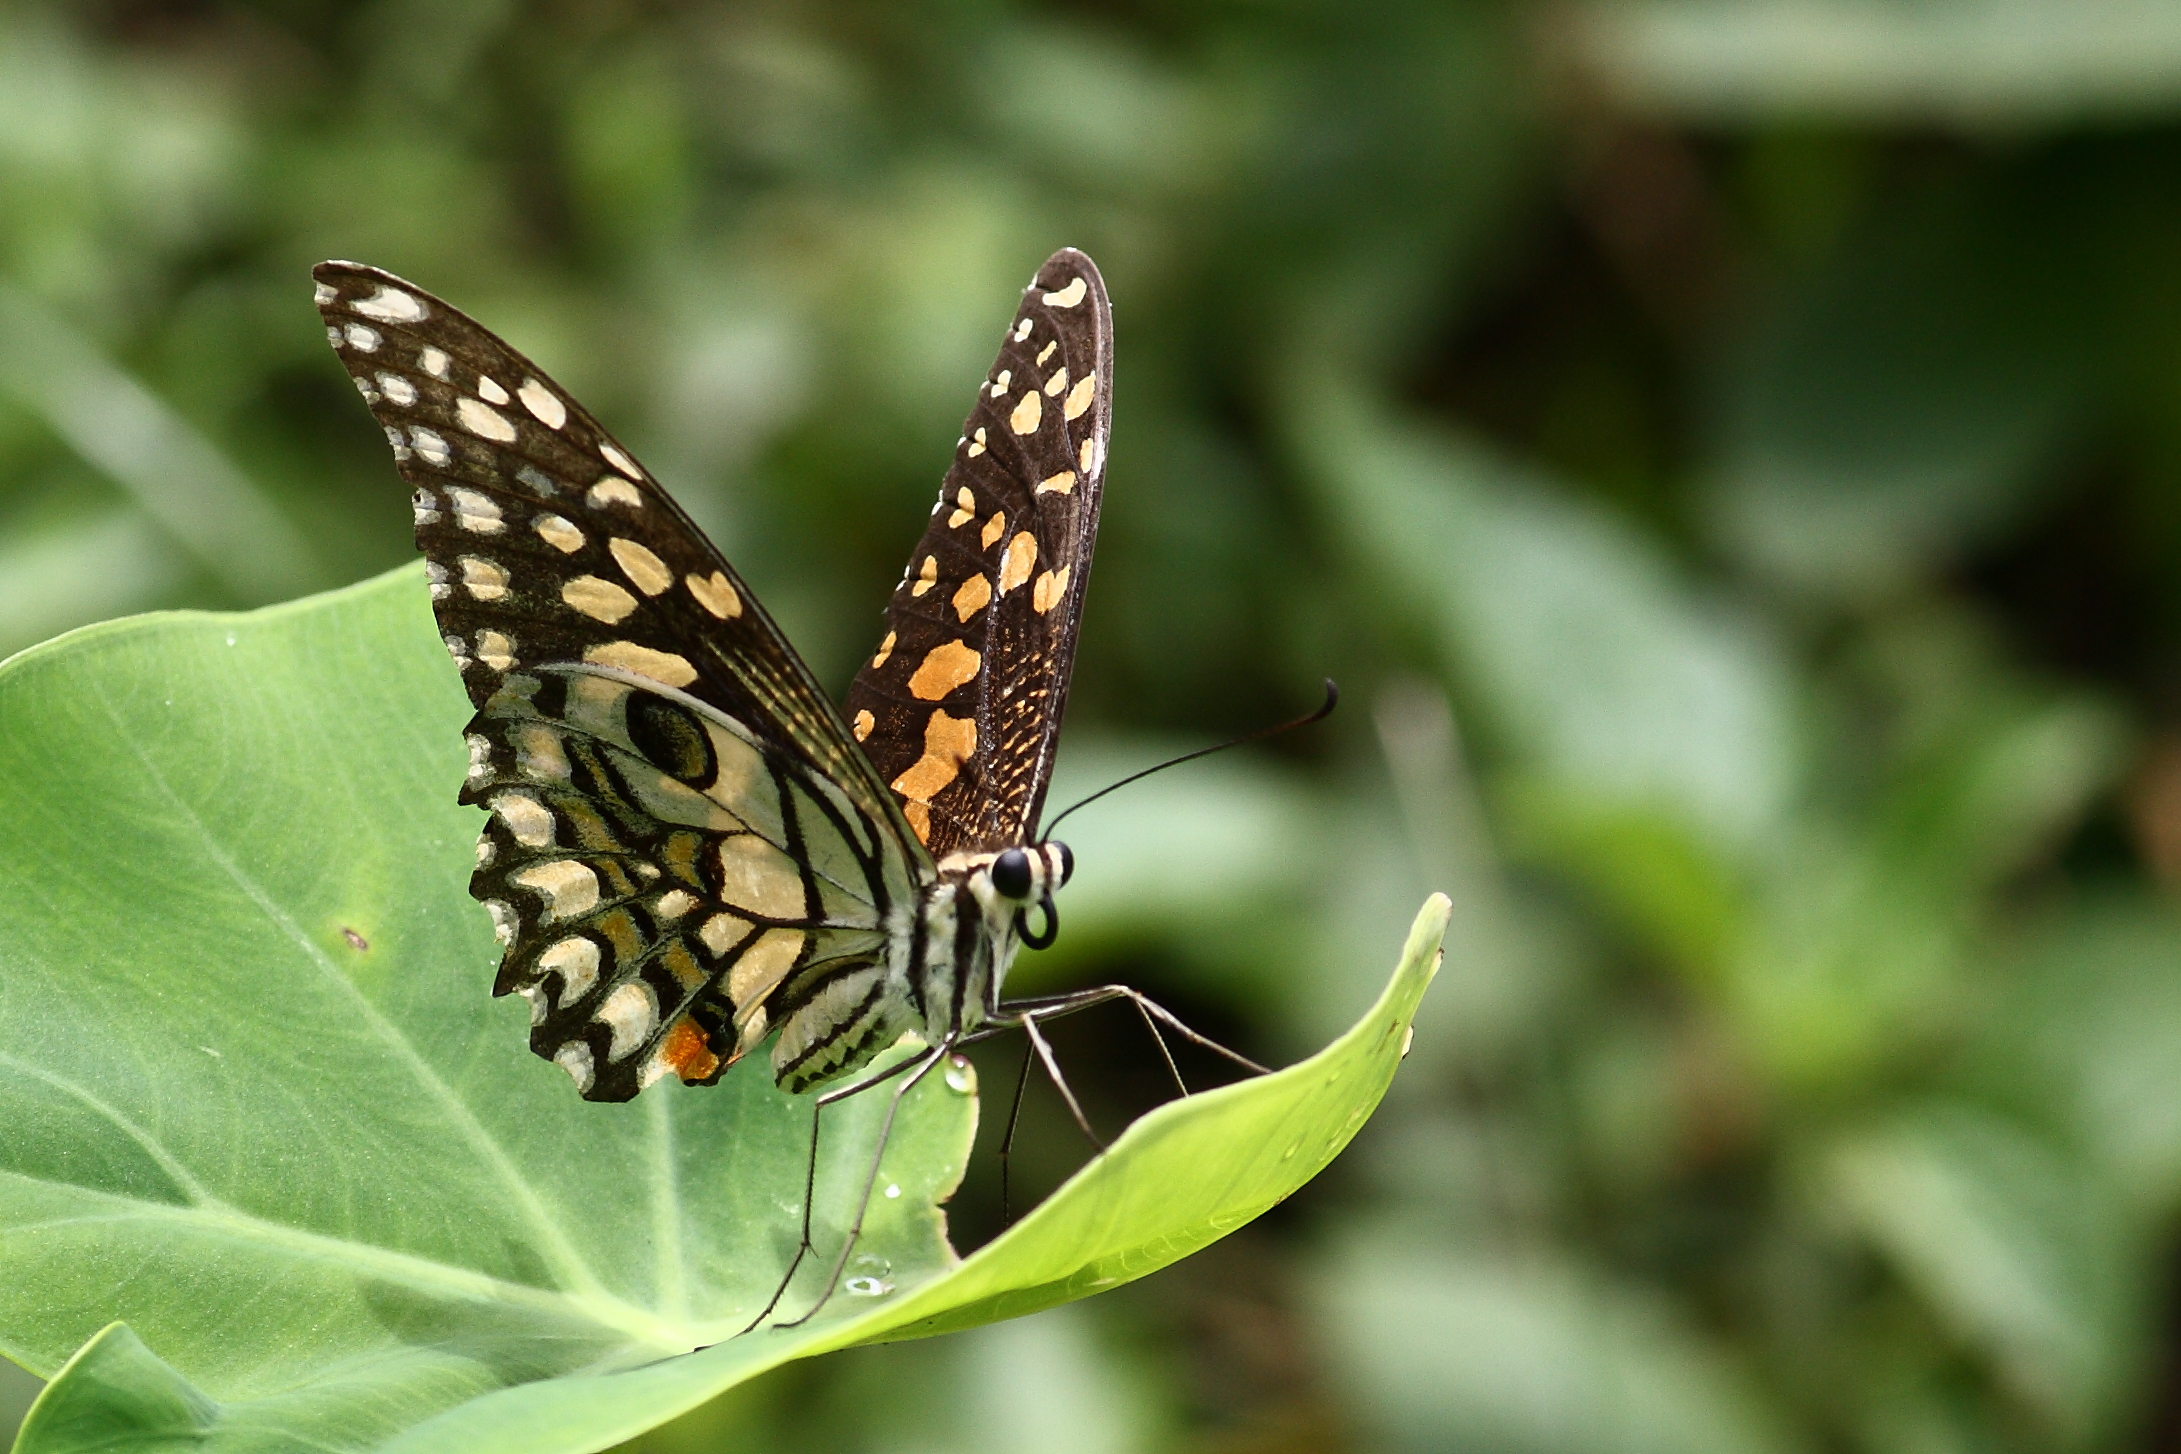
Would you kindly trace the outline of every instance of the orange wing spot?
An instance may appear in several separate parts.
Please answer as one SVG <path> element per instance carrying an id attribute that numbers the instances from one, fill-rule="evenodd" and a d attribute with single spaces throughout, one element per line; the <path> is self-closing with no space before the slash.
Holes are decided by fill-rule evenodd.
<path id="1" fill-rule="evenodd" d="M 920 841 L 928 844 L 930 828 L 930 813 L 929 804 L 912 800 L 903 804 L 903 814 Z"/>
<path id="2" fill-rule="evenodd" d="M 942 710 L 935 710 L 926 725 L 923 756 L 890 785 L 908 800 L 904 810 L 915 827 L 919 816 L 928 827 L 928 802 L 958 777 L 961 767 L 976 751 L 977 732 L 974 718 L 952 718 Z"/>
<path id="3" fill-rule="evenodd" d="M 658 1051 L 659 1058 L 685 1083 L 697 1083 L 711 1078 L 720 1069 L 721 1061 L 711 1048 L 705 1031 L 688 1018 L 683 1018 L 669 1031 Z"/>
<path id="4" fill-rule="evenodd" d="M 1029 579 L 1037 558 L 1037 546 L 1035 538 L 1029 532 L 1019 532 L 1010 541 L 1006 549 L 998 579 L 998 592 L 1003 595 Z"/>
<path id="5" fill-rule="evenodd" d="M 971 576 L 954 595 L 951 602 L 961 622 L 965 623 L 988 603 L 992 596 L 991 585 L 982 574 Z"/>
<path id="6" fill-rule="evenodd" d="M 1006 523 L 1005 512 L 996 512 L 986 523 L 980 534 L 980 548 L 988 548 L 1004 534 Z"/>
<path id="7" fill-rule="evenodd" d="M 913 695 L 924 701 L 937 701 L 976 676 L 981 666 L 981 654 L 961 641 L 944 643 L 930 652 L 909 679 L 908 686 Z"/>

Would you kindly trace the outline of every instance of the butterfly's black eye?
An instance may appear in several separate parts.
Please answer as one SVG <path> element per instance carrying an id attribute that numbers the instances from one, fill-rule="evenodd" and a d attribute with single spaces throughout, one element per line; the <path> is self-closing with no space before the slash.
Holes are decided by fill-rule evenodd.
<path id="1" fill-rule="evenodd" d="M 1021 900 L 1029 898 L 1032 887 L 1032 867 L 1028 853 L 1019 847 L 1003 851 L 994 861 L 989 871 L 991 881 L 997 892 L 1010 899 Z"/>
<path id="2" fill-rule="evenodd" d="M 1071 850 L 1063 843 L 1055 842 L 1048 845 L 1057 855 L 1059 866 L 1059 884 L 1064 886 L 1072 876 L 1073 866 L 1073 856 Z"/>

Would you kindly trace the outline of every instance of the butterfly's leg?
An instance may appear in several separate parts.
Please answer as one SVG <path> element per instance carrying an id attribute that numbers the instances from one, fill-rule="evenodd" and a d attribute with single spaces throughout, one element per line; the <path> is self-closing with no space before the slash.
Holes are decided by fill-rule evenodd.
<path id="1" fill-rule="evenodd" d="M 1004 1002 L 1001 1007 L 1004 1029 L 1016 1023 L 1023 1013 L 1033 1013 L 1043 1019 L 1057 1018 L 1118 999 L 1129 999 L 1144 1014 L 1156 1017 L 1189 1041 L 1255 1073 L 1271 1073 L 1268 1068 L 1226 1047 L 1195 1030 L 1142 992 L 1126 985 L 1107 985 L 1061 995 L 1033 997 Z"/>
<path id="2" fill-rule="evenodd" d="M 1033 1049 L 1026 1036 L 1022 1062 L 1008 1120 L 997 1153 L 1000 1171 L 1003 1226 L 1012 1225 L 1009 1213 L 1009 1172 L 1012 1143 L 1018 1124 L 1031 1067 Z"/>
<path id="3" fill-rule="evenodd" d="M 1161 1055 L 1181 1096 L 1185 1098 L 1192 1093 L 1183 1078 L 1157 1023 L 1146 1008 L 1141 997 L 1132 997 L 1132 1002 Z"/>
<path id="4" fill-rule="evenodd" d="M 1049 1077 L 1060 1092 L 1070 1112 L 1083 1134 L 1102 1152 L 1108 1149 L 1107 1145 L 1095 1132 L 1059 1068 L 1050 1046 L 1036 1024 L 1036 1013 L 1026 1013 L 1020 1016 L 1019 1023 L 1044 1066 Z"/>
<path id="5" fill-rule="evenodd" d="M 815 1176 L 822 1115 L 828 1106 L 870 1089 L 921 1065 L 917 1059 L 908 1059 L 853 1084 L 820 1094 L 814 1102 L 806 1168 L 806 1185 L 802 1211 L 799 1245 L 782 1279 L 767 1302 L 751 1321 L 735 1335 L 740 1336 L 753 1330 L 769 1316 L 784 1295 L 805 1258 L 813 1251 L 812 1226 L 815 1198 Z"/>
<path id="6" fill-rule="evenodd" d="M 919 1059 L 903 1063 L 915 1067 L 889 1097 L 869 1169 L 858 1202 L 855 1216 L 818 1297 L 800 1317 L 776 1324 L 780 1327 L 796 1327 L 809 1320 L 830 1299 L 860 1235 L 893 1124 L 902 1101 L 933 1067 L 943 1062 L 954 1049 L 957 1036 L 950 1035 Z M 855 1090 L 868 1088 L 875 1080 L 858 1085 Z M 806 1208 L 806 1250 L 808 1245 Z"/>

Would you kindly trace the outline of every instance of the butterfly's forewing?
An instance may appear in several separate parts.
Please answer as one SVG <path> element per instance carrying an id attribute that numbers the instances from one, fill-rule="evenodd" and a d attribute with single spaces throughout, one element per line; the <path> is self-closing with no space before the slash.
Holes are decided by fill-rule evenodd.
<path id="1" fill-rule="evenodd" d="M 1066 248 L 1048 259 L 1028 288 L 967 421 L 929 525 L 887 609 L 885 639 L 850 687 L 846 710 L 866 754 L 935 858 L 957 850 L 1009 847 L 1032 838 L 1046 788 L 1072 667 L 1078 619 L 1096 532 L 1110 422 L 1112 330 L 1110 308 L 1099 272 L 1085 254 Z"/>
<path id="2" fill-rule="evenodd" d="M 808 672 L 732 568 L 623 449 L 535 365 L 456 309 L 388 273 L 339 261 L 316 268 L 317 298 L 332 343 L 387 434 L 409 485 L 439 626 L 478 713 L 470 727 L 473 766 L 463 799 L 493 808 L 472 890 L 492 908 L 507 950 L 495 992 L 522 991 L 533 1004 L 532 1049 L 562 1064 L 591 1099 L 624 1099 L 665 1072 L 707 1081 L 764 1036 L 769 1003 L 826 996 L 872 1003 L 888 905 L 909 899 L 930 862 Z M 848 1053 L 885 1030 L 875 1010 L 869 1024 L 846 1021 L 818 1054 Z"/>

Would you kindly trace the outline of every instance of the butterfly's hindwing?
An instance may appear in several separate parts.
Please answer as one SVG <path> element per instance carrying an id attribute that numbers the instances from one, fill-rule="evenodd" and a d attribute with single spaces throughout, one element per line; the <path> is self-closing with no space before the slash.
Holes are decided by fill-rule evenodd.
<path id="1" fill-rule="evenodd" d="M 549 668 L 511 674 L 472 723 L 472 767 L 462 800 L 491 810 L 471 891 L 491 908 L 507 947 L 496 990 L 525 994 L 533 1009 L 533 1049 L 564 1066 L 591 1099 L 625 1099 L 666 1073 L 708 1083 L 817 987 L 882 961 L 889 890 L 882 839 L 837 791 L 756 742 L 747 730 L 690 697 L 661 691 L 626 673 Z"/>
<path id="2" fill-rule="evenodd" d="M 463 799 L 492 809 L 472 890 L 491 907 L 506 950 L 496 992 L 523 992 L 533 1004 L 532 1048 L 565 1067 L 590 1099 L 624 1099 L 665 1072 L 707 1082 L 793 1013 L 806 1021 L 797 1043 L 810 1065 L 856 1050 L 900 1016 L 826 1017 L 828 986 L 860 981 L 883 955 L 888 907 L 913 901 L 932 864 L 829 702 L 739 576 L 637 463 L 535 365 L 458 310 L 391 274 L 345 262 L 317 267 L 317 301 L 335 349 L 386 433 L 409 485 L 438 624 L 478 713 L 470 727 L 474 769 Z"/>
<path id="3" fill-rule="evenodd" d="M 1111 314 L 1102 280 L 1088 256 L 1066 248 L 1047 261 L 1027 290 L 963 430 L 935 512 L 886 611 L 887 634 L 850 689 L 846 709 L 864 751 L 933 855 L 1017 845 L 1033 838 L 1060 724 L 1098 519 L 1111 409 Z"/>

